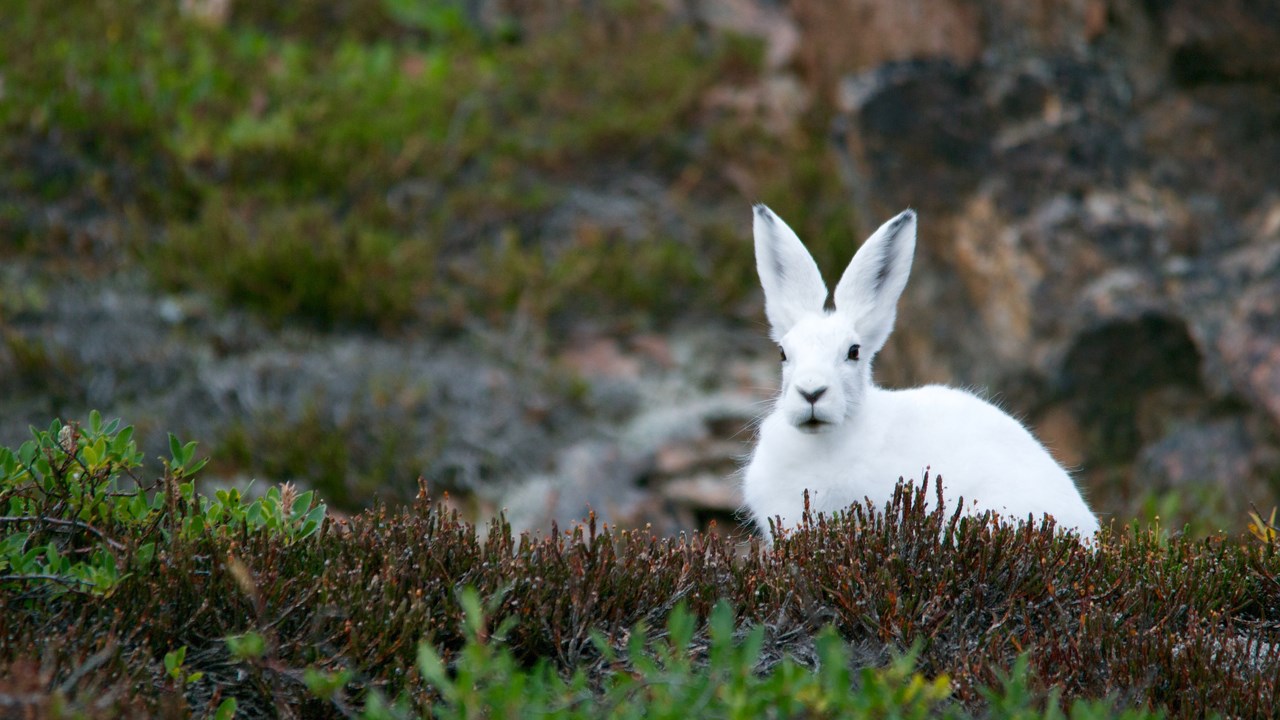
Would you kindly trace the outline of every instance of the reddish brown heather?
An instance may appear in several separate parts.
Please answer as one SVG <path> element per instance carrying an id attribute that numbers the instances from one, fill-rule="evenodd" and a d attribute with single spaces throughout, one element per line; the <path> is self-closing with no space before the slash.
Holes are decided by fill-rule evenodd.
<path id="1" fill-rule="evenodd" d="M 592 523 L 543 536 L 514 536 L 500 520 L 481 532 L 428 500 L 356 515 L 342 533 L 331 524 L 311 540 L 292 544 L 259 532 L 166 546 L 148 570 L 136 570 L 106 599 L 36 587 L 4 589 L 0 622 L 0 695 L 5 716 L 40 715 L 58 695 L 96 716 L 170 715 L 203 710 L 232 695 L 248 715 L 338 717 L 347 709 L 309 696 L 300 678 L 307 665 L 355 671 L 348 698 L 375 687 L 391 696 L 405 690 L 423 704 L 431 693 L 413 669 L 417 643 L 432 641 L 447 659 L 463 644 L 458 589 L 472 585 L 489 601 L 491 626 L 515 619 L 507 641 L 522 663 L 546 658 L 562 668 L 584 667 L 593 678 L 612 670 L 588 638 L 595 630 L 623 648 L 634 625 L 645 622 L 659 638 L 667 613 L 681 601 L 702 619 L 720 597 L 732 602 L 742 624 L 766 626 L 765 666 L 788 654 L 813 664 L 812 637 L 822 624 L 834 624 L 855 649 L 855 663 L 874 664 L 916 643 L 923 674 L 949 674 L 958 698 L 981 711 L 975 687 L 994 683 L 1019 653 L 1028 653 L 1038 687 L 1059 687 L 1066 698 L 1117 695 L 1126 703 L 1166 707 L 1172 717 L 1200 717 L 1213 710 L 1235 718 L 1268 716 L 1280 701 L 1280 559 L 1276 544 L 1220 538 L 1194 542 L 1135 529 L 1106 530 L 1094 549 L 1055 534 L 1050 525 L 1012 527 L 926 512 L 926 489 L 900 491 L 885 513 L 855 506 L 847 517 L 817 518 L 768 547 L 757 541 L 741 547 L 710 534 L 658 539 L 643 531 L 600 529 Z M 268 652 L 257 661 L 235 661 L 221 638 L 249 630 L 265 636 Z M 186 670 L 206 674 L 181 694 L 163 672 L 162 656 L 187 645 Z M 705 648 L 705 628 L 700 628 L 694 648 Z"/>

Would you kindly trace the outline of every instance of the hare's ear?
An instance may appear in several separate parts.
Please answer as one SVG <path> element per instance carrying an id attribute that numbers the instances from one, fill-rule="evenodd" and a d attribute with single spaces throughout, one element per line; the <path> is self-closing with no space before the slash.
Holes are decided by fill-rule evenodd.
<path id="1" fill-rule="evenodd" d="M 914 252 L 916 237 L 916 213 L 912 210 L 906 210 L 884 224 L 865 242 L 855 255 L 836 287 L 834 299 L 837 311 L 851 316 L 854 320 L 854 328 L 861 337 L 863 349 L 868 357 L 881 349 L 893 328 L 898 300 L 906 285 Z"/>
<path id="2" fill-rule="evenodd" d="M 828 292 L 815 262 L 796 234 L 785 223 L 763 204 L 755 204 L 753 226 L 757 266 L 764 292 L 766 314 L 771 325 L 771 337 L 778 342 L 805 313 L 822 312 Z"/>

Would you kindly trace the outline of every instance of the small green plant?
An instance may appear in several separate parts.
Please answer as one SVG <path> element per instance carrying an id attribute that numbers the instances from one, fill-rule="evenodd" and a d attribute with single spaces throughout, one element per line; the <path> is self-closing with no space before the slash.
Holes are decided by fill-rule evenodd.
<path id="1" fill-rule="evenodd" d="M 32 430 L 33 438 L 15 450 L 0 447 L 0 522 L 7 534 L 0 542 L 0 584 L 47 584 L 66 590 L 106 594 L 121 580 L 121 568 L 132 550 L 143 549 L 114 540 L 109 533 L 118 525 L 147 524 L 163 499 L 147 499 L 142 491 L 115 493 L 126 482 L 138 486 L 132 472 L 142 464 L 131 427 L 119 428 L 119 420 L 105 423 L 97 412 L 93 412 L 87 428 L 53 422 L 46 431 Z"/>
<path id="2" fill-rule="evenodd" d="M 267 650 L 266 639 L 259 633 L 251 631 L 240 635 L 228 636 L 225 640 L 228 650 L 232 656 L 238 660 L 256 660 L 263 657 Z"/>
<path id="3" fill-rule="evenodd" d="M 310 666 L 303 671 L 303 682 L 312 694 L 326 701 L 331 701 L 342 692 L 344 687 L 353 679 L 354 673 L 348 669 L 343 669 L 335 671 L 326 671 Z"/>
<path id="4" fill-rule="evenodd" d="M 290 482 L 281 486 L 269 488 L 263 496 L 251 502 L 246 499 L 237 488 L 217 489 L 212 499 L 206 496 L 188 498 L 196 504 L 197 510 L 183 518 L 181 533 L 185 538 L 192 538 L 209 531 L 225 532 L 242 527 L 255 531 L 262 530 L 281 535 L 291 541 L 300 541 L 312 536 L 320 529 L 327 510 L 325 503 L 316 500 L 314 491 L 298 492 Z"/>
<path id="5" fill-rule="evenodd" d="M 681 604 L 668 617 L 664 641 L 652 642 L 643 624 L 632 629 L 624 656 L 619 656 L 605 636 L 595 632 L 592 642 L 613 669 L 593 685 L 579 669 L 566 678 L 543 662 L 523 669 L 503 643 L 502 631 L 488 633 L 479 597 L 470 587 L 462 592 L 466 642 L 449 663 L 429 644 L 419 645 L 416 668 L 438 696 L 426 713 L 435 718 L 514 717 L 569 719 L 588 718 L 677 720 L 690 717 L 745 720 L 763 717 L 794 718 L 882 718 L 900 720 L 972 717 L 954 698 L 946 675 L 929 679 L 919 671 L 915 651 L 894 657 L 885 667 L 863 667 L 853 679 L 849 646 L 832 627 L 815 636 L 816 668 L 787 657 L 768 671 L 759 671 L 766 628 L 759 624 L 744 633 L 737 627 L 735 610 L 723 600 L 715 605 L 701 633 L 698 620 Z M 1024 655 L 998 687 L 980 689 L 994 717 L 1051 720 L 1122 718 L 1129 720 L 1160 717 L 1148 711 L 1120 711 L 1112 701 L 1075 702 L 1065 712 L 1055 693 L 1044 700 L 1030 690 L 1028 664 Z M 375 695 L 365 709 L 364 718 L 380 720 L 413 716 L 407 697 L 391 703 Z"/>
<path id="6" fill-rule="evenodd" d="M 191 683 L 197 682 L 204 676 L 204 672 L 189 672 L 183 667 L 188 647 L 184 645 L 176 650 L 166 653 L 163 659 L 163 663 L 166 674 L 178 688 L 182 688 Z"/>
<path id="7" fill-rule="evenodd" d="M 145 481 L 133 426 L 121 426 L 120 420 L 105 421 L 97 411 L 90 413 L 87 426 L 54 421 L 47 430 L 32 429 L 32 438 L 15 450 L 0 447 L 0 562 L 0 586 L 39 586 L 64 591 L 109 594 L 129 572 L 147 569 L 159 548 L 176 540 L 193 541 L 205 533 L 266 532 L 297 543 L 313 536 L 322 526 L 327 509 L 312 491 L 299 492 L 291 485 L 270 488 L 263 496 L 249 502 L 237 489 L 218 490 L 212 499 L 196 492 L 195 477 L 208 460 L 196 457 L 197 444 L 169 435 L 170 458 L 162 459 L 163 475 L 152 481 Z"/>
<path id="8" fill-rule="evenodd" d="M 238 706 L 236 699 L 232 697 L 228 697 L 223 700 L 213 714 L 213 720 L 234 720 Z"/>
<path id="9" fill-rule="evenodd" d="M 1268 517 L 1264 519 L 1256 509 L 1250 510 L 1249 515 L 1248 531 L 1255 537 L 1265 543 L 1270 544 L 1280 538 L 1280 528 L 1277 524 L 1277 508 L 1273 507 Z"/>

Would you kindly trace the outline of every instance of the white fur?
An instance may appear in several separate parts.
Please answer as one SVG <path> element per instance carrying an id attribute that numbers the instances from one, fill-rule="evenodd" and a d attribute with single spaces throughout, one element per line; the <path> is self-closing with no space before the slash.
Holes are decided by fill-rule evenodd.
<path id="1" fill-rule="evenodd" d="M 889 500 L 899 479 L 919 480 L 926 468 L 942 481 L 947 503 L 963 497 L 965 513 L 993 510 L 1009 521 L 1052 515 L 1060 526 L 1091 537 L 1099 525 L 1070 476 L 1020 422 L 968 392 L 938 385 L 895 391 L 874 386 L 870 363 L 892 332 L 897 302 L 907 282 L 915 245 L 916 217 L 909 209 L 883 225 L 858 251 L 835 289 L 835 311 L 824 310 L 827 291 L 814 261 L 793 231 L 766 207 L 756 205 L 754 227 L 757 260 L 772 337 L 783 349 L 782 386 L 773 410 L 760 425 L 758 442 L 744 476 L 745 502 L 758 526 L 767 533 L 769 519 L 781 518 L 783 528 L 798 524 L 803 511 L 804 491 L 809 490 L 811 510 L 829 514 L 868 499 L 880 507 Z M 858 360 L 849 359 L 850 345 L 859 345 Z M 818 388 L 826 388 L 814 401 L 809 400 Z"/>

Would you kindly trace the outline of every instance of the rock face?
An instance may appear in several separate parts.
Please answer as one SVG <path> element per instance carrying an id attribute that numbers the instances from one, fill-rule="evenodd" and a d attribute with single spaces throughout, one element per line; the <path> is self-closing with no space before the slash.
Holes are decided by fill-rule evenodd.
<path id="1" fill-rule="evenodd" d="M 948 18 L 980 6 L 988 22 L 979 57 L 968 37 L 951 48 L 921 47 L 912 57 L 881 64 L 832 55 L 825 75 L 844 61 L 846 70 L 830 89 L 840 108 L 837 143 L 865 228 L 909 205 L 921 212 L 921 242 L 894 338 L 877 367 L 888 384 L 940 380 L 990 387 L 1009 405 L 1029 414 L 1062 456 L 1082 460 L 1085 480 L 1095 496 L 1106 497 L 1108 480 L 1138 464 L 1137 476 L 1152 490 L 1192 482 L 1217 483 L 1236 503 L 1271 502 L 1265 485 L 1275 480 L 1280 388 L 1280 96 L 1280 66 L 1261 46 L 1280 47 L 1280 12 L 1273 3 L 1114 2 L 1064 4 L 1053 23 L 1014 3 L 948 3 Z M 876 3 L 832 3 L 851 13 Z"/>

